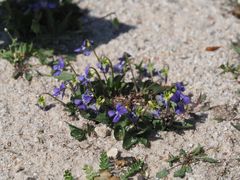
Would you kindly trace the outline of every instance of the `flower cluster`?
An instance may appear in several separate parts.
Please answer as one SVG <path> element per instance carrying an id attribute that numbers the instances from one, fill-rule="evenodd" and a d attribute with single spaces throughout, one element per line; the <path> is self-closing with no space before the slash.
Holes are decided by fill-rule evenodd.
<path id="1" fill-rule="evenodd" d="M 42 9 L 54 9 L 59 5 L 55 2 L 53 2 L 45 0 L 38 0 L 37 2 L 29 4 L 28 5 L 29 10 L 34 11 L 38 11 Z"/>
<path id="2" fill-rule="evenodd" d="M 61 56 L 58 60 L 58 63 L 54 65 L 53 66 L 52 68 L 54 72 L 53 71 L 53 76 L 57 76 L 61 75 L 62 72 L 65 66 L 65 63 L 63 58 Z"/>
<path id="3" fill-rule="evenodd" d="M 55 88 L 53 96 L 64 96 L 65 89 L 67 84 L 71 91 L 70 102 L 65 105 L 70 112 L 77 111 L 83 116 L 94 121 L 107 124 L 114 129 L 116 138 L 125 140 L 123 139 L 130 136 L 134 138 L 131 145 L 138 143 L 143 143 L 148 146 L 148 141 L 145 137 L 154 131 L 164 129 L 174 125 L 175 116 L 186 113 L 187 107 L 191 104 L 191 100 L 189 96 L 184 94 L 185 88 L 183 83 L 179 82 L 169 85 L 162 81 L 162 72 L 167 72 L 164 69 L 156 70 L 152 63 L 146 64 L 133 64 L 133 58 L 128 53 L 124 53 L 122 57 L 119 58 L 117 63 L 113 65 L 111 60 L 105 56 L 99 57 L 92 48 L 93 41 L 85 40 L 80 48 L 74 51 L 86 55 L 90 55 L 92 50 L 98 61 L 97 68 L 88 65 L 85 69 L 84 73 L 79 75 L 72 69 L 74 73 L 70 72 L 66 78 L 64 72 L 61 77 L 64 81 L 59 88 Z M 57 64 L 53 66 L 54 76 L 61 74 L 65 66 L 64 60 L 60 58 Z M 132 78 L 125 78 L 126 73 L 132 74 Z M 132 68 L 136 66 L 137 72 Z M 154 76 L 159 79 L 154 81 Z"/>

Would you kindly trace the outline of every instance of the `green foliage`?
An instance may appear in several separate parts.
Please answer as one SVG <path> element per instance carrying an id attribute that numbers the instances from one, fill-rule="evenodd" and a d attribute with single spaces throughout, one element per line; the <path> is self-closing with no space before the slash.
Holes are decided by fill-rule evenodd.
<path id="1" fill-rule="evenodd" d="M 128 178 L 134 175 L 140 171 L 142 170 L 144 163 L 143 161 L 139 160 L 138 161 L 132 164 L 120 177 L 121 180 L 128 180 Z"/>
<path id="2" fill-rule="evenodd" d="M 100 156 L 100 165 L 99 163 L 100 170 L 109 170 L 110 168 L 110 161 L 108 157 L 106 152 L 102 152 Z"/>
<path id="3" fill-rule="evenodd" d="M 92 166 L 86 165 L 85 165 L 83 169 L 85 171 L 86 177 L 87 180 L 95 180 L 93 179 L 99 175 L 100 174 L 94 171 Z"/>
<path id="4" fill-rule="evenodd" d="M 231 123 L 231 125 L 239 131 L 240 131 L 240 123 L 235 124 Z"/>
<path id="5" fill-rule="evenodd" d="M 168 161 L 169 163 L 170 168 L 168 169 L 165 168 L 157 173 L 156 177 L 159 179 L 161 179 L 167 177 L 170 171 L 180 166 L 181 167 L 174 172 L 174 177 L 178 177 L 183 178 L 185 177 L 186 173 L 191 173 L 192 171 L 191 163 L 195 163 L 200 161 L 205 162 L 212 163 L 216 163 L 220 162 L 215 159 L 211 158 L 206 155 L 203 147 L 199 145 L 197 147 L 192 150 L 193 151 L 188 152 L 182 149 L 180 149 L 179 154 L 174 156 L 170 154 Z"/>
<path id="6" fill-rule="evenodd" d="M 8 28 L 11 33 L 16 37 L 23 39 L 28 39 L 28 38 L 32 39 L 37 37 L 38 39 L 42 36 L 52 36 L 65 33 L 67 31 L 71 31 L 80 30 L 80 26 L 79 19 L 82 15 L 82 13 L 79 9 L 77 5 L 70 0 L 52 0 L 51 3 L 53 3 L 57 6 L 50 8 L 41 7 L 33 9 L 32 6 L 40 6 L 37 0 L 22 0 L 17 2 L 14 0 L 6 0 L 0 3 L 0 8 L 3 12 L 0 20 L 4 27 Z"/>
<path id="7" fill-rule="evenodd" d="M 64 180 L 74 180 L 74 178 L 71 173 L 71 171 L 67 170 L 64 172 Z"/>
<path id="8" fill-rule="evenodd" d="M 165 167 L 164 169 L 160 171 L 156 174 L 156 178 L 158 179 L 162 179 L 168 176 L 169 172 Z"/>
<path id="9" fill-rule="evenodd" d="M 70 124 L 68 124 L 70 129 L 70 135 L 76 139 L 76 140 L 81 141 L 85 140 L 86 138 L 86 131 Z"/>
<path id="10" fill-rule="evenodd" d="M 111 159 L 107 157 L 107 153 L 106 152 L 102 152 L 99 160 L 100 161 L 98 173 L 94 171 L 92 166 L 85 165 L 84 168 L 83 168 L 86 174 L 86 178 L 87 180 L 91 180 L 98 179 L 96 180 L 105 179 L 109 179 L 114 178 L 123 180 L 127 180 L 131 177 L 143 170 L 143 168 L 144 162 L 140 160 L 135 160 L 132 162 L 127 162 L 127 165 L 128 167 L 125 171 L 124 168 L 123 168 L 119 170 L 116 166 L 112 166 L 119 160 L 117 159 Z M 117 170 L 119 173 L 116 174 Z"/>
<path id="11" fill-rule="evenodd" d="M 26 80 L 31 81 L 33 76 L 33 68 L 31 64 L 29 63 L 29 59 L 34 56 L 38 58 L 41 64 L 48 64 L 47 60 L 48 58 L 53 56 L 53 51 L 40 49 L 34 49 L 32 43 L 28 43 L 20 42 L 16 39 L 12 37 L 12 43 L 5 49 L 0 50 L 0 57 L 10 62 L 14 66 L 15 70 L 13 74 L 13 78 L 16 79 L 20 77 L 24 77 Z M 9 36 L 11 37 L 10 33 Z"/>
<path id="12" fill-rule="evenodd" d="M 229 64 L 229 62 L 225 63 L 227 64 L 223 64 L 219 67 L 222 71 L 222 74 L 229 73 L 231 73 L 234 77 L 235 79 L 239 79 L 238 78 L 240 74 L 240 64 Z M 240 46 L 239 42 L 237 43 L 233 43 L 232 46 L 233 50 L 240 55 Z"/>

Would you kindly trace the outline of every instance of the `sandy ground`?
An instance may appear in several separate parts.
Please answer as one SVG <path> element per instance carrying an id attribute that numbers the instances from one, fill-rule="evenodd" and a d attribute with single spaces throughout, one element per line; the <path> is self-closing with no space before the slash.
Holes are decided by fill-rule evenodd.
<path id="1" fill-rule="evenodd" d="M 204 146 L 210 156 L 221 161 L 218 165 L 200 163 L 193 166 L 193 173 L 187 175 L 185 179 L 209 180 L 222 179 L 240 179 L 240 162 L 236 160 L 240 155 L 240 132 L 230 125 L 231 121 L 227 119 L 220 123 L 214 120 L 214 116 L 224 112 L 222 110 L 206 112 L 204 117 L 197 124 L 196 130 L 185 131 L 181 136 L 175 132 L 160 132 L 161 138 L 151 143 L 151 148 L 147 149 L 139 145 L 128 151 L 122 149 L 121 142 L 117 142 L 112 136 L 106 138 L 92 137 L 83 142 L 79 142 L 70 137 L 68 127 L 64 120 L 79 126 L 84 122 L 82 118 L 78 121 L 72 121 L 59 105 L 47 112 L 42 111 L 36 107 L 37 97 L 41 92 L 50 92 L 58 82 L 52 78 L 42 77 L 34 78 L 31 84 L 22 79 L 16 80 L 10 78 L 14 68 L 6 61 L 0 61 L 0 175 L 0 180 L 18 179 L 16 180 L 35 179 L 43 180 L 47 179 L 56 180 L 63 179 L 64 170 L 70 169 L 75 177 L 81 180 L 85 179 L 82 169 L 85 164 L 90 164 L 97 168 L 99 153 L 103 150 L 107 151 L 112 147 L 116 147 L 125 156 L 136 156 L 145 160 L 149 168 L 150 179 L 154 179 L 156 172 L 164 167 L 168 167 L 165 160 L 169 153 L 177 154 L 180 148 L 190 150 L 199 143 Z M 127 33 L 122 34 L 108 43 L 100 46 L 96 49 L 100 54 L 104 53 L 114 60 L 126 51 L 133 55 L 137 61 L 146 58 L 152 59 L 158 67 L 165 63 L 169 64 L 170 68 L 169 82 L 184 81 L 188 84 L 187 89 L 194 94 L 205 93 L 212 106 L 228 104 L 232 105 L 239 101 L 239 96 L 235 93 L 240 87 L 238 83 L 234 81 L 231 75 L 220 75 L 219 65 L 228 61 L 235 62 L 239 60 L 238 56 L 230 47 L 230 42 L 236 38 L 240 28 L 240 21 L 228 13 L 224 0 L 157 0 L 121 0 L 115 1 L 103 0 L 99 1 L 91 0 L 85 0 L 80 3 L 81 8 L 89 8 L 92 16 L 100 17 L 115 10 L 121 22 L 136 27 Z M 80 72 L 86 64 L 95 62 L 94 57 L 87 58 L 80 56 L 73 66 Z M 205 51 L 206 46 L 222 46 L 219 50 L 212 52 Z M 92 39 L 97 40 L 102 38 L 96 32 Z M 97 23 L 92 25 L 93 30 L 99 27 Z M 43 68 L 43 71 L 49 72 L 48 68 Z M 53 102 L 50 98 L 48 102 Z"/>

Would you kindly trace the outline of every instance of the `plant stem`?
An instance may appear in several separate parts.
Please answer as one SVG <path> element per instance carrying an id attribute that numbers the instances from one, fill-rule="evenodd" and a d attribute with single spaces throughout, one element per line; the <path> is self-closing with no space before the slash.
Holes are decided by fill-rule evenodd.
<path id="1" fill-rule="evenodd" d="M 104 83 L 103 85 L 100 75 L 97 70 L 93 67 L 89 67 L 89 69 L 93 69 L 98 77 L 98 78 L 104 88 Z"/>
<path id="2" fill-rule="evenodd" d="M 101 61 L 95 50 L 93 49 L 94 54 L 100 64 L 101 64 Z M 105 73 L 103 72 L 104 77 L 107 82 L 107 78 Z"/>
<path id="3" fill-rule="evenodd" d="M 54 96 L 52 94 L 48 93 L 43 93 L 40 95 L 47 95 L 51 97 L 60 103 L 64 106 L 66 106 L 66 103 L 65 103 Z"/>
<path id="4" fill-rule="evenodd" d="M 128 62 L 129 66 L 132 76 L 134 83 L 134 88 L 137 94 L 138 91 L 137 84 L 134 74 L 132 67 L 130 62 Z"/>
<path id="5" fill-rule="evenodd" d="M 78 76 L 77 72 L 75 70 L 69 61 L 67 61 L 69 66 L 70 66 L 71 70 L 73 71 L 76 76 Z"/>

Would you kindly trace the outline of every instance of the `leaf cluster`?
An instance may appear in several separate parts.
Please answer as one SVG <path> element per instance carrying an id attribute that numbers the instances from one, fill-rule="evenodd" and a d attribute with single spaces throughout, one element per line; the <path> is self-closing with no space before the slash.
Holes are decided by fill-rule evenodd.
<path id="1" fill-rule="evenodd" d="M 83 169 L 85 171 L 87 180 L 98 180 L 102 179 L 117 180 L 126 180 L 143 170 L 142 169 L 144 164 L 144 162 L 140 160 L 138 160 L 129 164 L 127 169 L 125 170 L 121 169 L 119 173 L 118 172 L 119 175 L 116 174 L 116 166 L 113 165 L 115 160 L 108 157 L 106 152 L 102 152 L 100 156 L 99 170 L 97 172 L 93 170 L 93 167 L 88 165 L 85 165 Z"/>
<path id="2" fill-rule="evenodd" d="M 55 4 L 57 6 L 51 8 L 45 7 L 36 9 L 38 8 L 35 7 L 39 6 L 39 1 L 35 0 L 22 0 L 17 2 L 14 0 L 5 0 L 0 3 L 0 8 L 3 12 L 0 19 L 3 24 L 3 26 L 9 29 L 10 33 L 19 38 L 23 39 L 36 38 L 40 38 L 41 36 L 45 36 L 50 34 L 53 35 L 61 34 L 67 31 L 79 30 L 80 26 L 78 20 L 82 12 L 80 12 L 78 6 L 73 3 L 72 4 L 72 0 L 55 0 L 47 1 Z"/>
<path id="3" fill-rule="evenodd" d="M 182 149 L 181 148 L 178 155 L 171 155 L 170 153 L 168 160 L 167 160 L 169 164 L 170 168 L 169 169 L 165 168 L 157 173 L 156 176 L 159 180 L 160 179 L 167 177 L 171 170 L 175 169 L 180 166 L 174 173 L 174 177 L 178 177 L 183 178 L 185 177 L 186 173 L 191 173 L 192 171 L 192 169 L 191 164 L 199 162 L 199 161 L 211 163 L 218 163 L 218 160 L 208 157 L 204 150 L 204 148 L 200 145 L 197 146 L 197 147 L 192 150 L 193 151 L 188 152 Z"/>
<path id="4" fill-rule="evenodd" d="M 39 59 L 40 63 L 45 65 L 48 64 L 47 58 L 48 60 L 48 58 L 53 56 L 53 51 L 51 50 L 38 49 L 34 49 L 33 44 L 31 43 L 19 42 L 17 39 L 13 38 L 11 44 L 5 49 L 0 50 L 0 57 L 8 61 L 12 64 L 14 65 L 15 70 L 13 76 L 14 80 L 20 77 L 24 77 L 26 80 L 31 81 L 33 76 L 33 68 L 31 64 L 29 64 L 29 59 L 34 56 Z"/>

